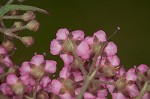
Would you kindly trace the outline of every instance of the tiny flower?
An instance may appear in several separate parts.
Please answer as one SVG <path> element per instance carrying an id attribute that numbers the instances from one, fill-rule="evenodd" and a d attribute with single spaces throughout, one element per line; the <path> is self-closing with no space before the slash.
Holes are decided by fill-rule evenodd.
<path id="1" fill-rule="evenodd" d="M 123 93 L 117 92 L 119 93 L 112 93 L 112 99 L 128 99 Z"/>
<path id="2" fill-rule="evenodd" d="M 31 69 L 29 65 L 29 62 L 23 62 L 22 65 L 19 70 L 20 70 L 20 74 L 22 75 L 29 74 L 31 71 Z"/>
<path id="3" fill-rule="evenodd" d="M 19 78 L 14 74 L 9 74 L 6 79 L 6 81 L 8 85 L 12 85 L 16 84 Z"/>
<path id="4" fill-rule="evenodd" d="M 130 97 L 132 98 L 138 96 L 139 92 L 138 87 L 134 84 L 130 85 L 127 86 L 127 91 Z"/>
<path id="5" fill-rule="evenodd" d="M 51 81 L 52 80 L 48 77 L 50 76 L 44 76 L 40 82 L 40 84 L 41 84 L 43 88 L 47 87 L 48 85 Z"/>
<path id="6" fill-rule="evenodd" d="M 60 43 L 56 40 L 55 39 L 51 41 L 50 48 L 50 53 L 53 55 L 58 55 L 62 49 L 62 47 Z"/>
<path id="7" fill-rule="evenodd" d="M 67 93 L 61 94 L 58 96 L 62 99 L 74 99 L 70 94 L 66 92 Z"/>
<path id="8" fill-rule="evenodd" d="M 136 68 L 140 71 L 138 72 L 142 74 L 146 72 L 147 72 L 149 68 L 148 67 L 147 65 L 143 64 L 140 65 Z"/>
<path id="9" fill-rule="evenodd" d="M 117 45 L 116 47 L 115 43 L 111 42 L 110 41 L 106 47 L 105 46 L 105 51 L 108 56 L 111 56 L 116 54 L 117 52 Z"/>
<path id="10" fill-rule="evenodd" d="M 58 80 L 54 79 L 53 79 L 51 83 L 51 92 L 52 92 L 57 95 L 58 95 L 62 87 L 62 85 Z"/>
<path id="11" fill-rule="evenodd" d="M 0 45 L 0 55 L 3 54 L 1 55 L 6 55 L 7 53 L 7 49 L 4 47 Z"/>
<path id="12" fill-rule="evenodd" d="M 30 62 L 31 63 L 37 66 L 41 65 L 44 61 L 44 56 L 42 55 L 38 55 L 38 54 L 34 56 L 33 56 Z"/>
<path id="13" fill-rule="evenodd" d="M 100 42 L 103 42 L 107 40 L 106 37 L 106 33 L 102 30 L 100 30 L 96 32 L 95 31 L 94 36 L 96 36 Z"/>
<path id="14" fill-rule="evenodd" d="M 45 69 L 46 72 L 51 73 L 55 73 L 56 71 L 56 65 L 57 65 L 56 61 L 50 60 L 46 60 Z"/>
<path id="15" fill-rule="evenodd" d="M 34 43 L 34 39 L 30 36 L 24 36 L 26 37 L 21 37 L 21 39 L 22 43 L 26 45 L 27 47 L 32 45 Z"/>
<path id="16" fill-rule="evenodd" d="M 108 56 L 107 58 L 112 66 L 119 66 L 120 64 L 120 59 L 115 55 L 113 56 Z"/>
<path id="17" fill-rule="evenodd" d="M 90 55 L 90 52 L 88 44 L 86 41 L 82 41 L 77 47 L 76 49 L 77 55 L 83 58 L 84 59 L 89 59 Z"/>
<path id="18" fill-rule="evenodd" d="M 30 21 L 28 24 L 27 22 L 26 28 L 30 30 L 31 31 L 37 31 L 39 28 L 39 24 L 40 26 L 39 22 L 35 21 L 37 20 L 34 20 Z"/>
<path id="19" fill-rule="evenodd" d="M 13 93 L 11 89 L 8 85 L 7 83 L 2 83 L 0 86 L 0 91 L 1 91 L 6 95 L 13 95 Z"/>
<path id="20" fill-rule="evenodd" d="M 94 38 L 89 36 L 85 38 L 85 41 L 90 45 L 94 43 Z"/>
<path id="21" fill-rule="evenodd" d="M 75 30 L 77 31 L 72 31 L 73 39 L 76 40 L 83 40 L 84 38 L 84 32 L 80 30 Z"/>
<path id="22" fill-rule="evenodd" d="M 85 92 L 84 95 L 84 99 L 95 99 L 96 97 L 90 93 L 89 92 Z"/>
<path id="23" fill-rule="evenodd" d="M 133 81 L 136 81 L 137 79 L 137 75 L 135 73 L 135 68 L 132 68 L 128 70 L 126 74 L 126 80 L 131 81 L 129 80 Z"/>
<path id="24" fill-rule="evenodd" d="M 60 56 L 62 59 L 64 63 L 64 64 L 68 65 L 73 62 L 73 56 L 72 56 L 68 54 L 61 54 Z"/>
<path id="25" fill-rule="evenodd" d="M 28 85 L 30 80 L 30 76 L 28 75 L 24 75 L 20 76 L 20 78 L 24 85 Z"/>
<path id="26" fill-rule="evenodd" d="M 73 75 L 76 82 L 83 80 L 83 76 L 81 72 L 77 71 L 73 72 Z"/>
<path id="27" fill-rule="evenodd" d="M 104 90 L 99 90 L 97 93 L 97 97 L 99 98 L 103 98 L 107 97 L 108 93 L 106 89 L 102 89 Z"/>
<path id="28" fill-rule="evenodd" d="M 14 44 L 13 41 L 7 40 L 3 42 L 2 45 L 8 50 L 6 51 L 10 51 L 14 50 L 15 46 L 14 48 Z"/>
<path id="29" fill-rule="evenodd" d="M 68 29 L 64 28 L 60 29 L 59 29 L 56 34 L 56 40 L 66 40 L 68 35 L 69 35 L 69 33 Z"/>
<path id="30" fill-rule="evenodd" d="M 22 19 L 25 21 L 30 21 L 34 19 L 35 19 L 35 15 L 32 11 L 28 11 L 22 15 Z"/>
<path id="31" fill-rule="evenodd" d="M 60 79 L 61 78 L 67 79 L 70 75 L 69 68 L 66 66 L 64 66 L 60 72 L 59 75 Z"/>

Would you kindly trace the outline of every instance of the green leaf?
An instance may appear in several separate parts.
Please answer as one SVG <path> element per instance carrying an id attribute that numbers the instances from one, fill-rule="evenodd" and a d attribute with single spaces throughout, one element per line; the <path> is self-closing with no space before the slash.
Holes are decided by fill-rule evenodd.
<path id="1" fill-rule="evenodd" d="M 2 16 L 3 18 L 4 14 L 5 14 L 10 11 L 15 10 L 28 11 L 28 10 L 33 11 L 37 11 L 41 13 L 48 14 L 49 14 L 47 11 L 36 7 L 24 5 L 16 5 L 10 4 L 12 5 L 6 5 L 0 8 L 0 20 Z"/>

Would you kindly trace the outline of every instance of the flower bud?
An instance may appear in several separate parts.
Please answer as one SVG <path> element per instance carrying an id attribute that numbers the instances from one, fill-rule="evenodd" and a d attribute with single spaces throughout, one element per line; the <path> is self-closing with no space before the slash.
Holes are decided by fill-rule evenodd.
<path id="1" fill-rule="evenodd" d="M 18 29 L 22 27 L 23 25 L 23 23 L 21 22 L 15 22 L 13 26 Z"/>
<path id="2" fill-rule="evenodd" d="M 27 22 L 26 28 L 30 30 L 31 31 L 35 31 L 36 32 L 39 28 L 39 24 L 40 26 L 39 22 L 35 21 L 37 20 L 34 20 L 30 21 L 28 24 Z"/>
<path id="3" fill-rule="evenodd" d="M 26 37 L 22 37 L 21 40 L 27 47 L 32 45 L 34 43 L 34 39 L 30 36 L 24 36 Z"/>
<path id="4" fill-rule="evenodd" d="M 22 15 L 22 19 L 25 21 L 30 21 L 34 19 L 35 19 L 35 15 L 32 11 L 28 11 Z"/>
<path id="5" fill-rule="evenodd" d="M 2 43 L 2 44 L 7 50 L 9 52 L 13 50 L 14 50 L 14 42 L 9 40 L 7 40 Z"/>

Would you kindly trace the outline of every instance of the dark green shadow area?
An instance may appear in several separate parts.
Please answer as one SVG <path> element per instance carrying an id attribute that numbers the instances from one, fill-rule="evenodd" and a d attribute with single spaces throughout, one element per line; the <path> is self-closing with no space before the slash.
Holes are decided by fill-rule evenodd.
<path id="1" fill-rule="evenodd" d="M 30 60 L 34 53 L 35 52 L 41 54 L 45 52 L 47 53 L 46 59 L 50 59 L 58 61 L 58 69 L 62 68 L 63 63 L 58 56 L 52 56 L 49 51 L 50 41 L 55 38 L 55 34 L 58 29 L 64 27 L 73 30 L 82 29 L 87 35 L 91 35 L 95 32 L 100 29 L 104 30 L 108 36 L 112 34 L 115 30 L 118 25 L 122 29 L 110 40 L 115 42 L 118 46 L 118 55 L 121 60 L 122 65 L 126 68 L 129 68 L 135 65 L 140 65 L 138 64 L 144 63 L 150 65 L 150 58 L 149 60 L 150 55 L 149 51 L 150 51 L 150 24 L 150 0 L 143 0 L 141 3 L 141 0 L 104 0 L 27 0 L 23 3 L 25 4 L 39 7 L 48 11 L 51 16 L 44 15 L 37 12 L 37 19 L 40 23 L 40 29 L 35 33 L 27 30 L 19 34 L 24 35 L 24 34 L 28 35 L 32 35 L 35 39 L 35 44 L 31 47 L 27 48 L 23 45 L 17 39 L 15 42 L 18 49 L 12 57 L 15 63 L 21 65 L 22 61 Z M 0 0 L 0 4 L 2 4 L 1 2 L 6 0 Z"/>

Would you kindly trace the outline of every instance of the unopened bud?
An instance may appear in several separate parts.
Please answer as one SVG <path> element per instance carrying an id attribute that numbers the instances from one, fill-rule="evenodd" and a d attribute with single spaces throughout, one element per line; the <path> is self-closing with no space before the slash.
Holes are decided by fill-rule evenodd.
<path id="1" fill-rule="evenodd" d="M 22 27 L 23 25 L 23 23 L 21 22 L 15 22 L 14 25 L 14 27 L 18 29 Z"/>
<path id="2" fill-rule="evenodd" d="M 6 48 L 8 52 L 12 51 L 14 48 L 14 42 L 9 40 L 7 40 L 3 42 L 2 45 Z"/>
<path id="3" fill-rule="evenodd" d="M 29 22 L 26 26 L 26 28 L 30 30 L 31 31 L 37 31 L 39 28 L 39 22 L 35 21 L 37 20 L 33 20 Z"/>
<path id="4" fill-rule="evenodd" d="M 34 19 L 35 19 L 35 15 L 32 11 L 28 11 L 22 15 L 22 19 L 25 21 L 30 21 Z"/>
<path id="5" fill-rule="evenodd" d="M 21 40 L 27 47 L 32 45 L 34 43 L 34 39 L 30 36 L 24 36 L 26 37 L 22 37 Z"/>

